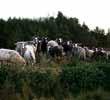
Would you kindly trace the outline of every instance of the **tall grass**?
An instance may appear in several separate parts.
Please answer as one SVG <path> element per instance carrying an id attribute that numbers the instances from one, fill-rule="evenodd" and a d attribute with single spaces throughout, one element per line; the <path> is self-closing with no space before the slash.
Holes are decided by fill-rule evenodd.
<path id="1" fill-rule="evenodd" d="M 110 62 L 108 61 L 96 61 L 90 62 L 80 61 L 77 59 L 73 59 L 69 61 L 65 60 L 62 61 L 62 63 L 50 62 L 49 62 L 44 59 L 43 59 L 42 63 L 33 66 L 29 66 L 9 65 L 0 65 L 0 100 L 110 100 L 110 95 L 109 97 L 110 91 Z"/>

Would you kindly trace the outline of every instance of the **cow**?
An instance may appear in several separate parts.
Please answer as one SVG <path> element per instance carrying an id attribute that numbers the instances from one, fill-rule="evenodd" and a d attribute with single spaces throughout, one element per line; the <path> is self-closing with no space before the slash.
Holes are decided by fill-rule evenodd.
<path id="1" fill-rule="evenodd" d="M 23 56 L 26 61 L 27 64 L 32 64 L 32 65 L 36 63 L 36 56 L 35 58 L 36 47 L 33 45 L 26 45 L 24 48 L 24 55 Z"/>
<path id="2" fill-rule="evenodd" d="M 84 48 L 86 52 L 86 58 L 87 58 L 91 59 L 95 51 L 88 48 L 89 47 L 84 47 Z"/>
<path id="3" fill-rule="evenodd" d="M 107 57 L 106 51 L 105 51 L 101 48 L 94 48 L 94 52 L 92 58 L 96 60 L 100 58 L 101 60 L 102 58 L 106 59 Z"/>
<path id="4" fill-rule="evenodd" d="M 72 56 L 72 52 L 73 46 L 72 41 L 64 41 L 62 44 L 62 45 L 64 49 L 65 54 L 67 57 L 71 57 Z"/>
<path id="5" fill-rule="evenodd" d="M 59 46 L 58 43 L 56 41 L 52 40 L 50 40 L 47 45 L 48 49 L 48 52 L 50 56 L 54 58 L 55 57 L 62 57 L 63 53 L 63 48 L 60 44 Z"/>
<path id="6" fill-rule="evenodd" d="M 26 42 L 23 41 L 15 43 L 16 47 L 15 49 L 18 53 L 19 51 L 19 53 L 22 57 L 24 54 L 24 46 L 28 43 Z"/>
<path id="7" fill-rule="evenodd" d="M 47 37 L 43 37 L 41 41 L 41 50 L 42 54 L 46 54 L 47 52 L 47 48 L 48 38 Z"/>
<path id="8" fill-rule="evenodd" d="M 106 59 L 109 60 L 110 58 L 110 51 L 106 51 Z"/>
<path id="9" fill-rule="evenodd" d="M 15 64 L 20 64 L 25 65 L 26 63 L 24 59 L 17 51 L 8 49 L 0 49 L 0 62 L 2 63 L 3 62 Z"/>
<path id="10" fill-rule="evenodd" d="M 79 44 L 74 44 L 73 47 L 72 52 L 73 56 L 80 58 L 78 59 L 86 60 L 86 52 L 84 48 L 80 46 L 77 45 Z"/>

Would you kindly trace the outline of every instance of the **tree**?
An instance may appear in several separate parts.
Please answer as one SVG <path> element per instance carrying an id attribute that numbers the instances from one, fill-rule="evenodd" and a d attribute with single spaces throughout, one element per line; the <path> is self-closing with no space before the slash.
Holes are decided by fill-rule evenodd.
<path id="1" fill-rule="evenodd" d="M 108 29 L 107 38 L 107 47 L 109 47 L 110 49 L 110 29 Z"/>

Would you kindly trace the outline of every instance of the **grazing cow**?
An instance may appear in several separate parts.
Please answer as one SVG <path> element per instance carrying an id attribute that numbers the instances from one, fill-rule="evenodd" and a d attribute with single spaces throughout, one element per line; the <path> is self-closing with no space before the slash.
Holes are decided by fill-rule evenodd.
<path id="1" fill-rule="evenodd" d="M 64 51 L 62 49 L 64 48 L 60 46 L 62 45 L 59 46 L 57 42 L 53 40 L 50 40 L 47 45 L 48 49 L 48 54 L 49 52 L 50 56 L 55 57 L 61 57 L 63 53 L 62 51 Z"/>
<path id="2" fill-rule="evenodd" d="M 43 55 L 46 54 L 47 54 L 47 38 L 43 38 L 35 37 L 33 39 L 34 45 L 35 45 L 37 49 L 35 55 L 37 59 L 36 63 L 39 63 L 43 53 Z"/>
<path id="3" fill-rule="evenodd" d="M 94 53 L 94 51 L 89 49 L 87 48 L 89 47 L 84 47 L 84 48 L 86 52 L 86 57 L 90 59 L 91 59 Z"/>
<path id="4" fill-rule="evenodd" d="M 37 44 L 39 40 L 39 37 L 32 37 L 32 41 Z"/>
<path id="5" fill-rule="evenodd" d="M 86 53 L 85 49 L 81 47 L 76 44 L 73 46 L 73 50 L 72 51 L 74 56 L 78 57 L 80 59 L 86 60 Z"/>
<path id="6" fill-rule="evenodd" d="M 65 41 L 62 45 L 64 49 L 64 51 L 67 57 L 68 55 L 70 57 L 72 54 L 72 50 L 73 46 L 72 41 Z"/>
<path id="7" fill-rule="evenodd" d="M 38 50 L 37 50 L 38 49 L 38 42 L 37 42 L 37 39 L 35 39 L 36 41 L 25 41 L 25 42 L 18 42 L 16 43 L 16 51 L 18 51 L 22 57 L 24 57 L 25 58 L 28 65 L 29 63 L 35 63 L 36 61 L 34 61 L 35 60 L 35 58 L 39 58 L 37 57 Z M 31 55 L 34 55 L 31 57 Z M 34 57 L 35 54 L 35 57 Z M 33 58 L 31 59 L 31 58 Z M 33 54 L 34 53 L 34 54 Z M 30 55 L 30 56 L 29 55 Z M 32 60 L 33 59 L 33 60 Z"/>
<path id="8" fill-rule="evenodd" d="M 55 41 L 54 40 L 50 40 L 47 45 L 47 46 L 56 47 L 58 46 L 58 43 Z"/>
<path id="9" fill-rule="evenodd" d="M 17 51 L 8 49 L 0 49 L 0 61 L 3 62 L 11 63 L 14 64 L 12 63 L 17 64 L 21 64 L 25 65 L 26 63 L 24 59 L 23 59 L 21 55 L 20 57 L 20 55 Z"/>
<path id="10" fill-rule="evenodd" d="M 106 51 L 103 51 L 105 50 L 98 48 L 100 49 L 96 48 L 95 47 L 94 52 L 92 57 L 93 59 L 106 58 L 106 54 L 107 56 Z"/>
<path id="11" fill-rule="evenodd" d="M 32 40 L 33 41 L 35 46 L 37 47 L 37 45 L 40 39 L 39 37 L 33 37 Z"/>
<path id="12" fill-rule="evenodd" d="M 41 45 L 41 52 L 44 54 L 48 53 L 47 52 L 47 45 L 48 41 L 47 38 L 42 38 Z"/>
<path id="13" fill-rule="evenodd" d="M 109 60 L 110 58 L 110 51 L 106 51 L 106 59 Z"/>
<path id="14" fill-rule="evenodd" d="M 63 41 L 63 39 L 61 38 L 57 38 L 56 41 L 59 45 L 61 45 Z"/>

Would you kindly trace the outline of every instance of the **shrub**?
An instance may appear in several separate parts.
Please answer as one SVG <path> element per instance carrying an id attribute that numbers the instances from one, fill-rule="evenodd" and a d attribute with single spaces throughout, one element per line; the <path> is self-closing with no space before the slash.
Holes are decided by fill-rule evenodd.
<path id="1" fill-rule="evenodd" d="M 13 94 L 20 94 L 20 97 L 27 98 L 26 100 L 31 97 L 32 98 L 34 96 L 38 98 L 43 97 L 50 98 L 48 97 L 53 97 L 57 100 L 64 100 L 62 99 L 66 97 L 68 98 L 71 93 L 73 95 L 78 94 L 77 95 L 81 92 L 94 91 L 98 89 L 98 88 L 107 89 L 109 92 L 110 90 L 110 63 L 105 62 L 85 62 L 76 60 L 76 61 L 70 63 L 64 64 L 61 67 L 59 66 L 56 71 L 56 69 L 52 64 L 52 67 L 44 68 L 36 68 L 36 66 L 26 66 L 26 68 L 22 69 L 22 66 L 3 65 L 1 65 L 0 70 L 0 89 L 5 91 L 8 91 L 7 94 L 8 95 L 8 92 Z M 5 94 L 5 92 L 1 93 L 4 94 Z"/>
<path id="2" fill-rule="evenodd" d="M 62 72 L 60 76 L 61 80 L 61 82 L 64 86 L 65 87 L 69 89 L 69 91 L 73 92 L 74 93 L 81 92 L 79 91 L 86 90 L 91 90 L 96 89 L 104 84 L 104 79 L 105 77 L 104 72 L 95 66 L 84 64 L 86 65 L 80 65 L 79 63 L 79 65 L 71 67 L 64 67 L 62 70 Z"/>

